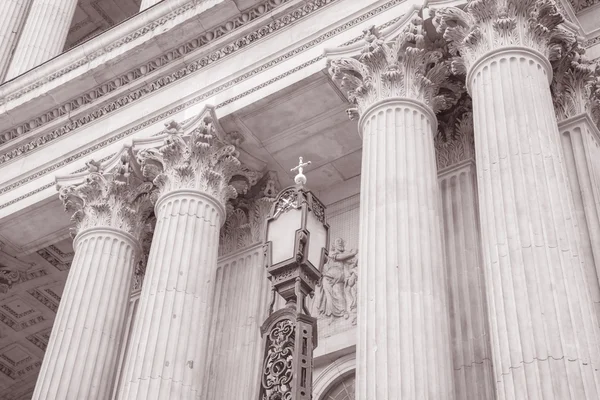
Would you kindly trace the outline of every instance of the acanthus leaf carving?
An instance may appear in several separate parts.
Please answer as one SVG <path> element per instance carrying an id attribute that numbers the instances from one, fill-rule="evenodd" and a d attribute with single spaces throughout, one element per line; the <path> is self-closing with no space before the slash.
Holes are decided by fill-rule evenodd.
<path id="1" fill-rule="evenodd" d="M 153 182 L 161 195 L 177 189 L 193 189 L 202 191 L 215 197 L 225 206 L 228 200 L 246 192 L 253 185 L 258 181 L 260 174 L 242 165 L 238 158 L 239 153 L 235 146 L 226 142 L 226 135 L 222 132 L 217 132 L 218 126 L 213 109 L 209 108 L 203 112 L 200 118 L 193 122 L 191 127 L 185 127 L 178 123 L 172 122 L 167 123 L 166 136 L 161 147 L 140 150 L 137 154 L 137 158 L 140 165 L 142 175 Z"/>
<path id="2" fill-rule="evenodd" d="M 280 188 L 275 171 L 268 171 L 265 175 L 254 187 L 252 192 L 229 202 L 227 208 L 227 218 L 220 232 L 219 255 L 225 255 L 263 241 L 265 222 Z"/>
<path id="3" fill-rule="evenodd" d="M 564 46 L 570 46 L 578 40 L 575 35 L 562 26 L 564 18 L 554 0 L 470 0 L 467 4 L 464 11 L 455 7 L 443 7 L 435 10 L 434 24 L 439 32 L 444 34 L 444 38 L 450 42 L 450 49 L 455 56 L 460 55 L 465 65 L 459 67 L 461 60 L 455 60 L 455 67 L 467 70 L 482 56 L 488 52 L 505 46 L 524 46 L 538 51 L 553 62 L 560 58 L 561 50 Z"/>
<path id="4" fill-rule="evenodd" d="M 584 56 L 584 52 L 582 48 L 578 46 L 574 46 L 570 49 L 565 49 L 565 54 L 560 62 L 555 64 L 553 79 L 551 86 L 553 101 L 557 117 L 559 121 L 587 112 L 592 118 L 595 124 L 600 128 L 600 66 L 596 63 L 590 61 Z"/>
<path id="5" fill-rule="evenodd" d="M 71 220 L 76 224 L 72 232 L 77 233 L 92 227 L 108 227 L 122 230 L 132 235 L 138 240 L 142 239 L 147 230 L 147 219 L 151 215 L 153 208 L 154 187 L 152 183 L 142 180 L 141 176 L 137 176 L 131 173 L 133 169 L 130 162 L 132 156 L 126 153 L 121 160 L 121 164 L 111 171 L 105 172 L 100 164 L 93 161 L 88 162 L 88 174 L 81 183 L 65 186 L 59 188 L 59 197 L 64 204 L 65 210 L 73 213 Z"/>
<path id="6" fill-rule="evenodd" d="M 475 160 L 474 133 L 472 109 L 458 106 L 457 118 L 448 118 L 448 123 L 444 124 L 440 122 L 440 126 L 444 126 L 446 130 L 444 134 L 439 134 L 435 137 L 436 157 L 438 171 L 470 159 Z"/>
<path id="7" fill-rule="evenodd" d="M 449 108 L 460 98 L 462 85 L 450 85 L 451 62 L 447 45 L 444 41 L 427 31 L 420 17 L 415 16 L 399 35 L 391 39 L 383 38 L 375 26 L 363 31 L 366 44 L 357 58 L 348 58 L 334 59 L 330 61 L 329 71 L 333 79 L 347 92 L 348 100 L 357 106 L 348 110 L 348 114 L 352 119 L 362 114 L 369 106 L 380 100 L 397 97 L 418 100 L 429 106 L 435 113 Z"/>

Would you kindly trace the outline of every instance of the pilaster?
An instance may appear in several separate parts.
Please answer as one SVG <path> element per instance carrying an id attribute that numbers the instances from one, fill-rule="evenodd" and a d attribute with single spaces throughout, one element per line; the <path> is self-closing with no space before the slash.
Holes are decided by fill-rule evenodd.
<path id="1" fill-rule="evenodd" d="M 449 8 L 437 10 L 436 22 L 456 55 L 452 68 L 467 73 L 467 86 L 473 99 L 477 176 L 486 282 L 492 337 L 492 352 L 499 399 L 589 399 L 598 397 L 598 320 L 593 310 L 580 239 L 574 224 L 575 212 L 569 190 L 556 117 L 549 87 L 553 74 L 553 66 L 570 50 L 577 47 L 576 37 L 559 25 L 564 21 L 552 0 L 500 1 L 469 1 L 464 10 Z"/>
<path id="2" fill-rule="evenodd" d="M 28 14 L 7 73 L 6 80 L 9 80 L 37 66 L 61 53 L 64 47 L 68 32 L 77 4 L 78 0 L 31 0 L 32 4 Z"/>
<path id="3" fill-rule="evenodd" d="M 356 57 L 335 58 L 330 63 L 330 74 L 347 91 L 349 100 L 357 106 L 349 111 L 350 117 L 359 117 L 359 131 L 363 139 L 359 251 L 366 268 L 362 269 L 358 295 L 357 400 L 415 399 L 454 399 L 448 320 L 447 279 L 443 254 L 439 209 L 440 203 L 433 138 L 437 127 L 436 112 L 450 107 L 462 94 L 458 85 L 456 91 L 444 90 L 452 84 L 449 69 L 442 50 L 429 41 L 419 17 L 414 16 L 396 36 L 381 34 L 373 27 L 364 31 L 366 43 Z"/>
<path id="4" fill-rule="evenodd" d="M 74 212 L 72 219 L 76 226 L 74 245 L 75 253 L 39 376 L 33 398 L 38 399 L 81 398 L 98 400 L 109 398 L 115 381 L 115 372 L 118 368 L 120 347 L 124 333 L 134 266 L 140 255 L 140 239 L 146 232 L 145 220 L 153 208 L 150 198 L 151 184 L 144 184 L 133 179 L 129 181 L 118 171 L 105 173 L 99 164 L 93 163 L 83 182 L 61 187 L 60 196 L 67 210 Z"/>

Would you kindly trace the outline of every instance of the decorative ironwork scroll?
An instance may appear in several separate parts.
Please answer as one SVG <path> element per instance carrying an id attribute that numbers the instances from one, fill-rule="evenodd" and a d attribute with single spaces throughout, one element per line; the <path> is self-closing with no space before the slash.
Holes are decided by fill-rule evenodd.
<path id="1" fill-rule="evenodd" d="M 260 400 L 288 400 L 292 399 L 291 385 L 293 376 L 293 357 L 295 341 L 295 325 L 293 321 L 289 319 L 285 319 L 276 323 L 271 329 L 267 336 L 266 349 L 266 355 L 264 361 L 262 373 L 262 392 Z"/>

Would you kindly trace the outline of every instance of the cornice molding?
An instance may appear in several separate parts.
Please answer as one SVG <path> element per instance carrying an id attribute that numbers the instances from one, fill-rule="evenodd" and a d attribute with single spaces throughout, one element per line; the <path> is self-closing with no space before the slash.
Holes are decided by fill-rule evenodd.
<path id="1" fill-rule="evenodd" d="M 46 175 L 95 152 L 100 149 L 117 142 L 161 121 L 165 121 L 170 117 L 213 96 L 292 58 L 333 37 L 405 2 L 407 0 L 391 0 L 363 14 L 356 17 L 333 29 L 320 35 L 313 39 L 247 72 L 185 102 L 150 118 L 130 128 L 120 132 L 64 159 L 40 170 L 31 175 L 15 181 L 0 189 L 0 195 L 13 190 L 23 185 Z M 214 109 L 219 109 L 283 79 L 324 59 L 324 55 L 320 55 L 239 94 L 217 105 Z M 0 205 L 0 209 L 10 206 L 54 186 L 53 182 L 41 186 L 36 189 Z M 376 28 L 384 29 L 398 22 L 402 17 L 398 17 Z M 342 44 L 342 46 L 347 46 L 362 40 L 362 34 Z M 108 155 L 102 161 L 112 157 Z"/>
<path id="2" fill-rule="evenodd" d="M 267 0 L 246 13 L 239 15 L 223 24 L 186 43 L 168 51 L 156 58 L 124 73 L 119 76 L 24 123 L 0 134 L 0 145 L 14 141 L 23 135 L 27 135 L 61 117 L 69 117 L 67 122 L 49 132 L 30 138 L 28 142 L 6 152 L 0 156 L 0 165 L 18 157 L 34 149 L 50 142 L 138 100 L 231 55 L 272 34 L 339 0 L 313 0 L 289 11 L 269 22 L 234 40 L 228 42 L 202 56 L 200 55 L 211 42 L 221 38 L 226 34 L 231 34 L 261 17 L 266 16 L 275 9 L 294 0 Z M 74 111 L 88 107 L 115 92 L 122 91 L 124 86 L 139 82 L 143 84 L 128 91 L 115 99 L 109 101 L 97 108 L 77 116 L 71 115 Z M 200 57 L 169 73 L 155 78 L 149 82 L 144 81 L 149 75 L 173 65 L 175 62 L 191 56 L 200 56 Z"/>
<path id="3" fill-rule="evenodd" d="M 139 13 L 126 23 L 122 24 L 103 33 L 89 42 L 84 51 L 84 46 L 77 46 L 57 57 L 0 86 L 0 105 L 18 98 L 77 69 L 110 52 L 147 35 L 151 35 L 170 21 L 197 7 L 200 2 L 193 0 L 172 0 L 168 2 L 163 2 L 148 13 Z M 203 4 L 200 13 L 208 10 L 212 7 L 209 2 Z M 68 64 L 60 69 L 56 70 L 62 64 Z M 18 87 L 13 89 L 13 85 Z"/>

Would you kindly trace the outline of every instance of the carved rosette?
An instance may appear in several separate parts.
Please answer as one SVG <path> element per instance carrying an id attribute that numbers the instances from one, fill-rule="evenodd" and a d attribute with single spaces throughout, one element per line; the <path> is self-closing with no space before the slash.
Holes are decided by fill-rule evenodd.
<path id="1" fill-rule="evenodd" d="M 199 124 L 188 132 L 178 123 L 172 122 L 168 124 L 167 135 L 162 146 L 158 148 L 145 149 L 138 152 L 137 157 L 143 176 L 153 182 L 158 188 L 159 196 L 180 189 L 192 189 L 201 191 L 214 197 L 220 201 L 222 205 L 226 206 L 228 200 L 246 192 L 251 186 L 255 184 L 260 176 L 257 172 L 251 170 L 241 164 L 238 158 L 239 154 L 235 146 L 223 139 L 224 135 L 217 135 L 214 119 L 210 114 L 201 119 Z"/>
<path id="2" fill-rule="evenodd" d="M 422 19 L 416 16 L 396 38 L 383 38 L 376 28 L 372 27 L 364 31 L 365 44 L 358 58 L 344 58 L 331 60 L 329 70 L 334 80 L 347 91 L 349 101 L 357 106 L 348 110 L 348 114 L 353 119 L 363 114 L 365 110 L 378 101 L 393 98 L 408 98 L 422 102 L 436 112 L 450 108 L 460 98 L 462 91 L 462 84 L 451 79 L 450 65 L 446 58 L 447 49 L 443 41 L 431 41 L 424 28 Z"/>
<path id="3" fill-rule="evenodd" d="M 148 230 L 147 223 L 148 216 L 153 212 L 152 191 L 154 186 L 149 182 L 143 182 L 118 170 L 105 173 L 96 165 L 91 162 L 90 171 L 83 183 L 63 187 L 59 189 L 59 197 L 64 204 L 66 211 L 73 212 L 71 219 L 75 224 L 74 233 L 78 233 L 86 229 L 96 227 L 105 227 L 119 229 L 134 236 L 137 240 L 141 240 Z"/>
<path id="4" fill-rule="evenodd" d="M 551 63 L 561 59 L 567 49 L 572 47 L 578 40 L 575 35 L 560 25 L 564 19 L 554 0 L 470 0 L 464 10 L 453 7 L 446 7 L 435 10 L 434 24 L 450 43 L 450 50 L 455 57 L 452 63 L 453 71 L 465 73 L 477 60 L 490 51 L 509 46 L 522 46 L 536 50 L 546 57 Z"/>

